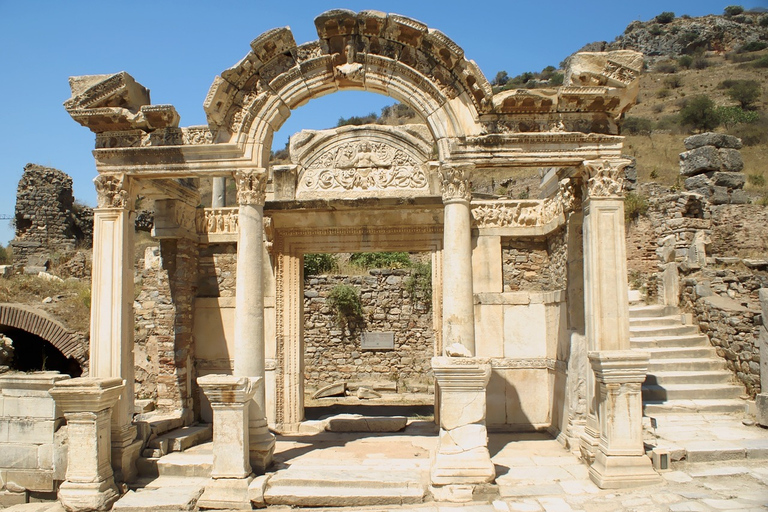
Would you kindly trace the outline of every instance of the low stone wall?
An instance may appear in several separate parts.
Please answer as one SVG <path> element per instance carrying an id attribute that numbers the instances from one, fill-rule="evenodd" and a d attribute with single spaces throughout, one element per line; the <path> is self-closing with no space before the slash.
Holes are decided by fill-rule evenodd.
<path id="1" fill-rule="evenodd" d="M 761 315 L 758 291 L 761 287 L 768 287 L 768 272 L 726 269 L 706 269 L 684 279 L 681 292 L 683 308 L 693 312 L 702 333 L 708 336 L 718 355 L 724 358 L 728 367 L 745 386 L 752 397 L 761 392 L 759 332 L 761 321 Z"/>
<path id="2" fill-rule="evenodd" d="M 39 372 L 30 374 L 18 373 L 0 375 L 0 402 L 2 414 L 0 420 L 0 505 L 7 506 L 18 503 L 25 503 L 33 499 L 55 499 L 58 486 L 65 477 L 67 456 L 66 429 L 62 428 L 64 420 L 48 392 L 57 381 L 70 378 L 55 372 Z"/>
<path id="3" fill-rule="evenodd" d="M 427 304 L 407 292 L 404 285 L 410 274 L 409 269 L 371 270 L 368 276 L 310 276 L 305 280 L 304 305 L 305 378 L 307 392 L 332 383 L 342 381 L 369 384 L 385 382 L 397 383 L 398 391 L 425 391 L 433 381 L 430 362 L 434 349 L 432 314 Z M 363 317 L 346 328 L 340 327 L 328 303 L 328 295 L 336 285 L 349 285 L 359 290 L 363 311 Z M 364 350 L 361 346 L 362 331 L 394 332 L 394 350 Z"/>

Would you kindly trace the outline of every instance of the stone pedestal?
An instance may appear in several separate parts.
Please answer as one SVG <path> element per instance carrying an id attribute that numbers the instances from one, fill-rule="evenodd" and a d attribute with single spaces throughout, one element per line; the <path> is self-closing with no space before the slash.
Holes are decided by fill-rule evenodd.
<path id="1" fill-rule="evenodd" d="M 262 381 L 258 379 L 225 375 L 209 375 L 196 379 L 199 385 L 211 403 L 213 414 L 213 450 L 214 456 L 211 480 L 206 486 L 203 494 L 198 502 L 199 509 L 250 509 L 251 505 L 248 496 L 248 486 L 253 478 L 249 457 L 249 406 L 253 403 L 252 399 Z"/>
<path id="2" fill-rule="evenodd" d="M 491 367 L 471 358 L 434 357 L 431 362 L 439 392 L 439 408 L 440 430 L 438 443 L 430 474 L 433 493 L 438 500 L 442 496 L 451 496 L 455 498 L 463 494 L 457 490 L 465 489 L 465 499 L 471 499 L 471 489 L 475 486 L 492 482 L 495 478 L 495 468 L 490 458 L 486 426 L 486 388 L 490 377 Z"/>
<path id="3" fill-rule="evenodd" d="M 266 403 L 263 381 L 265 377 L 264 307 L 263 244 L 264 229 L 263 224 L 263 209 L 267 177 L 266 172 L 242 172 L 235 173 L 238 191 L 239 212 L 238 217 L 239 236 L 237 258 L 238 278 L 236 284 L 236 305 L 234 374 L 240 377 L 257 378 L 262 383 L 255 391 L 249 413 L 250 417 L 247 431 L 250 435 L 250 461 L 254 471 L 263 473 L 271 463 L 274 450 L 275 439 L 268 429 L 265 415 Z"/>
<path id="4" fill-rule="evenodd" d="M 645 379 L 650 355 L 646 352 L 630 350 L 624 351 L 612 351 L 590 352 L 589 359 L 597 379 L 598 415 L 600 422 L 600 438 L 595 459 L 589 471 L 591 479 L 601 488 L 624 488 L 658 483 L 661 477 L 653 470 L 651 461 L 645 454 L 642 433 L 642 404 L 641 385 Z"/>
<path id="5" fill-rule="evenodd" d="M 111 436 L 110 421 L 112 410 L 124 388 L 123 381 L 118 378 L 78 378 L 58 382 L 49 392 L 62 411 L 68 423 L 68 464 L 66 474 L 66 481 L 61 484 L 58 495 L 63 506 L 70 511 L 109 510 L 119 496 L 114 480 L 111 462 Z"/>

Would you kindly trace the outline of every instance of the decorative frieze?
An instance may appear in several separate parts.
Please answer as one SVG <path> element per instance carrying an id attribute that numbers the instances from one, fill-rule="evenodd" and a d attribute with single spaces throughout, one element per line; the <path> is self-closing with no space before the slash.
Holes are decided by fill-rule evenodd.
<path id="1" fill-rule="evenodd" d="M 471 212 L 474 226 L 480 228 L 521 227 L 543 226 L 556 219 L 564 213 L 564 206 L 560 197 L 550 199 L 540 200 L 513 200 L 481 201 L 473 202 Z"/>
<path id="2" fill-rule="evenodd" d="M 219 234 L 223 233 L 230 234 L 238 233 L 238 219 L 239 207 L 228 207 L 226 208 L 212 208 L 198 209 L 196 219 L 197 234 Z"/>
<path id="3" fill-rule="evenodd" d="M 239 204 L 250 204 L 264 206 L 266 195 L 267 175 L 265 171 L 255 171 L 249 170 L 247 171 L 236 171 L 234 174 L 235 181 L 237 188 L 237 199 Z"/>

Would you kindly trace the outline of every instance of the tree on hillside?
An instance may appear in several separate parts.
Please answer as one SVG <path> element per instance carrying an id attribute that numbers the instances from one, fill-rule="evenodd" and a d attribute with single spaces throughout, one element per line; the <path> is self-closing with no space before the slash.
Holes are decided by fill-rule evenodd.
<path id="1" fill-rule="evenodd" d="M 739 103 L 742 109 L 748 109 L 752 108 L 754 103 L 760 98 L 761 93 L 760 84 L 754 80 L 738 80 L 728 89 L 727 93 L 731 99 Z"/>
<path id="2" fill-rule="evenodd" d="M 505 85 L 508 81 L 509 77 L 507 72 L 502 70 L 502 71 L 497 72 L 496 76 L 495 77 L 491 83 L 491 85 L 496 86 L 501 86 Z"/>
<path id="3" fill-rule="evenodd" d="M 727 6 L 724 10 L 724 15 L 727 16 L 735 16 L 743 13 L 745 11 L 744 10 L 743 6 L 737 5 L 729 5 L 731 6 Z"/>
<path id="4" fill-rule="evenodd" d="M 693 130 L 702 131 L 712 130 L 719 125 L 719 120 L 716 111 L 714 102 L 708 97 L 704 95 L 700 95 L 688 100 L 680 112 L 680 121 L 682 125 L 690 126 Z"/>
<path id="5" fill-rule="evenodd" d="M 655 21 L 661 24 L 665 24 L 669 23 L 674 20 L 675 16 L 675 12 L 665 11 L 667 12 L 663 12 L 655 17 Z"/>

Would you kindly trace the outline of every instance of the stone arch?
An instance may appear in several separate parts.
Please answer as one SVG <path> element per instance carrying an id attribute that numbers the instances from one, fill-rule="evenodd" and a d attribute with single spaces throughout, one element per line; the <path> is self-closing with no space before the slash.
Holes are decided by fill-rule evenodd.
<path id="1" fill-rule="evenodd" d="M 297 46 L 289 27 L 278 28 L 265 32 L 251 43 L 252 50 L 237 64 L 216 77 L 205 100 L 204 108 L 216 142 L 232 142 L 241 144 L 252 150 L 251 159 L 259 166 L 266 166 L 272 137 L 294 109 L 315 98 L 341 90 L 360 90 L 386 95 L 408 104 L 424 119 L 437 143 L 440 160 L 448 160 L 450 151 L 449 140 L 481 133 L 480 115 L 493 110 L 491 85 L 474 62 L 465 58 L 463 50 L 445 35 L 412 18 L 375 11 L 334 10 L 323 13 L 315 19 L 319 40 Z"/>
<path id="2" fill-rule="evenodd" d="M 54 319 L 47 313 L 31 307 L 19 304 L 2 303 L 0 307 L 0 328 L 6 327 L 19 329 L 35 335 L 49 342 L 67 358 L 73 358 L 82 366 L 87 360 L 86 343 L 79 334 Z"/>

